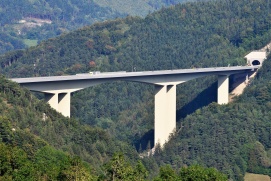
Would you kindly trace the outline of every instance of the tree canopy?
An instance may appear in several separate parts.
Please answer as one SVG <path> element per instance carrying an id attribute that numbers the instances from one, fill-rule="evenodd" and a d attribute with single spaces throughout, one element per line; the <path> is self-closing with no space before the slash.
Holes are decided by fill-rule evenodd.
<path id="1" fill-rule="evenodd" d="M 86 72 L 91 70 L 106 71 L 132 71 L 174 69 L 200 67 L 236 65 L 246 65 L 244 57 L 249 51 L 263 47 L 270 41 L 270 4 L 263 0 L 226 0 L 179 4 L 148 15 L 144 18 L 132 17 L 99 23 L 77 30 L 43 42 L 37 46 L 24 50 L 10 52 L 0 57 L 1 66 L 0 71 L 7 77 L 22 77 L 72 74 Z M 32 155 L 40 148 L 34 145 L 44 146 L 48 143 L 55 148 L 80 156 L 83 160 L 93 165 L 98 171 L 102 172 L 100 166 L 108 162 L 115 152 L 123 152 L 131 164 L 130 169 L 135 169 L 138 157 L 138 152 L 146 151 L 153 146 L 153 102 L 153 87 L 137 83 L 119 82 L 96 86 L 74 93 L 71 101 L 72 119 L 66 119 L 51 109 L 44 102 L 36 100 L 33 95 L 26 91 L 20 91 L 19 87 L 3 78 L 1 84 L 1 93 L 4 97 L 0 108 L 3 118 L 8 119 L 15 129 L 24 130 L 17 132 L 24 135 L 29 139 L 22 139 L 18 136 L 14 135 L 20 145 Z M 198 165 L 215 168 L 227 175 L 229 179 L 242 180 L 245 171 L 269 174 L 270 131 L 269 115 L 270 101 L 270 56 L 264 63 L 255 80 L 249 84 L 243 95 L 236 98 L 233 103 L 220 106 L 215 103 L 217 85 L 215 76 L 194 80 L 177 86 L 177 130 L 163 150 L 157 151 L 153 156 L 142 159 L 142 163 L 148 171 L 150 178 L 154 178 L 158 175 L 160 166 L 170 164 L 173 170 L 179 170 L 182 166 Z M 10 131 L 5 131 L 1 136 L 1 140 L 11 140 Z M 161 171 L 166 178 L 167 173 L 173 173 L 168 167 Z M 42 139 L 33 139 L 29 134 L 34 134 Z M 42 120 L 44 112 L 46 120 Z M 104 178 L 110 178 L 107 173 Z"/>

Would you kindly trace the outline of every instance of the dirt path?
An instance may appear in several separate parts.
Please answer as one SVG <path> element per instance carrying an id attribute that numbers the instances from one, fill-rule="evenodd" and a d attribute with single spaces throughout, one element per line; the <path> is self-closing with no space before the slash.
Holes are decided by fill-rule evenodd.
<path id="1" fill-rule="evenodd" d="M 270 177 L 268 175 L 254 174 L 250 173 L 246 173 L 244 179 L 246 181 L 270 181 Z"/>
<path id="2" fill-rule="evenodd" d="M 267 51 L 267 48 L 270 52 L 271 45 L 271 41 L 270 43 L 266 45 L 266 46 L 259 50 L 260 51 Z"/>

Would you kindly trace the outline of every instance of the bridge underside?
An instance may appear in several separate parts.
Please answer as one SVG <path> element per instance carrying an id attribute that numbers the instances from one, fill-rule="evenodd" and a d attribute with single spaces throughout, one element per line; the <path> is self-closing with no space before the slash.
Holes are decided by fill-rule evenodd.
<path id="1" fill-rule="evenodd" d="M 155 97 L 154 129 L 155 133 L 154 138 L 154 145 L 160 144 L 162 147 L 169 139 L 170 135 L 174 133 L 176 128 L 176 88 L 177 84 L 170 84 L 166 85 L 155 85 Z M 70 102 L 71 92 L 66 90 L 66 92 L 62 91 L 62 92 L 58 90 L 54 92 L 50 91 L 51 93 L 45 92 L 45 98 L 46 102 L 50 104 L 50 106 L 67 117 L 70 117 Z M 218 95 L 217 100 L 218 104 L 227 104 L 229 99 L 229 75 L 219 75 L 218 78 Z"/>

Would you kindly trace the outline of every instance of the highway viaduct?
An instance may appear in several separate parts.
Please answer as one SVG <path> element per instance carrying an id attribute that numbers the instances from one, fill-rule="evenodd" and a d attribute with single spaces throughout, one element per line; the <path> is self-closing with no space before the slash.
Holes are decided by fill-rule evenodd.
<path id="1" fill-rule="evenodd" d="M 253 71 L 257 70 L 260 66 L 237 66 L 233 67 L 222 67 L 206 68 L 188 69 L 168 70 L 154 71 L 132 72 L 113 72 L 93 74 L 81 74 L 65 76 L 38 77 L 22 78 L 16 78 L 10 79 L 33 91 L 45 93 L 45 98 L 52 108 L 53 108 L 67 117 L 70 117 L 70 99 L 71 93 L 89 87 L 104 83 L 121 80 L 124 81 L 130 81 L 151 84 L 155 86 L 154 131 L 155 132 L 154 139 L 154 143 L 155 145 L 159 143 L 162 147 L 167 142 L 170 135 L 176 128 L 176 87 L 177 85 L 188 81 L 194 79 L 210 75 L 217 75 L 218 77 L 217 104 L 227 104 L 229 99 L 229 76 L 233 74 L 245 73 L 249 74 Z"/>

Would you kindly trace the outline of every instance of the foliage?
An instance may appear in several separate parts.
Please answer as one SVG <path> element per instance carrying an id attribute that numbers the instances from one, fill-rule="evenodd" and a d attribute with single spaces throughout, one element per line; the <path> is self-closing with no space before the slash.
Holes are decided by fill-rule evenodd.
<path id="1" fill-rule="evenodd" d="M 236 98 L 235 102 L 225 105 L 220 106 L 215 103 L 209 105 L 198 110 L 181 121 L 181 126 L 176 134 L 166 145 L 163 152 L 155 155 L 154 157 L 159 164 L 168 164 L 173 165 L 173 168 L 178 168 L 182 165 L 202 164 L 208 167 L 214 167 L 226 174 L 231 178 L 238 180 L 242 180 L 245 172 L 248 171 L 255 173 L 265 174 L 270 175 L 270 155 L 267 153 L 270 148 L 270 120 L 269 122 L 270 113 L 269 109 L 270 99 L 268 99 L 270 92 L 270 78 L 269 67 L 271 63 L 270 56 L 264 63 L 262 68 L 258 71 L 257 78 L 251 82 L 249 87 L 245 90 L 244 94 Z"/>
<path id="2" fill-rule="evenodd" d="M 178 0 L 164 1 L 166 0 L 154 1 L 151 0 L 147 1 L 138 0 L 128 1 L 112 1 L 82 0 L 78 1 L 72 0 L 67 1 L 55 0 L 49 0 L 45 1 L 41 0 L 30 1 L 26 0 L 16 1 L 12 1 L 2 0 L 0 3 L 0 17 L 1 15 L 0 23 L 1 27 L 0 40 L 0 54 L 13 50 L 29 47 L 30 41 L 35 42 L 40 42 L 43 40 L 54 37 L 66 32 L 97 22 L 115 18 L 118 17 L 123 17 L 127 15 L 133 15 L 144 16 L 153 11 L 159 9 L 163 6 L 168 6 L 185 1 L 183 0 Z M 28 41 L 24 42 L 26 38 Z"/>
<path id="3" fill-rule="evenodd" d="M 94 61 L 96 71 L 130 71 L 155 70 L 235 65 L 245 65 L 244 55 L 251 50 L 260 48 L 270 41 L 270 4 L 263 0 L 228 0 L 226 1 L 213 1 L 181 4 L 150 14 L 145 18 L 131 17 L 95 24 L 43 42 L 37 46 L 21 51 L 10 52 L 0 57 L 1 71 L 8 77 L 22 77 L 80 73 L 90 71 L 89 61 Z M 215 103 L 208 104 L 216 100 L 216 77 L 211 77 L 195 80 L 179 85 L 177 89 L 177 95 L 178 123 L 177 132 L 163 150 L 148 158 L 144 158 L 142 162 L 149 172 L 151 178 L 158 174 L 160 166 L 167 164 L 171 165 L 173 170 L 177 170 L 185 165 L 199 164 L 208 167 L 214 167 L 225 174 L 231 179 L 242 180 L 244 173 L 248 170 L 264 173 L 269 173 L 270 124 L 270 67 L 269 58 L 259 72 L 255 80 L 250 85 L 242 96 L 236 98 L 234 103 L 220 106 Z M 8 114 L 7 119 L 11 121 L 16 129 L 26 130 L 39 136 L 53 146 L 81 157 L 86 161 L 98 167 L 109 160 L 113 153 L 121 151 L 134 163 L 137 157 L 134 146 L 139 150 L 150 148 L 153 134 L 153 87 L 136 83 L 118 82 L 92 87 L 74 94 L 72 98 L 72 119 L 68 120 L 62 117 L 40 101 L 32 102 L 33 98 L 29 92 L 20 92 L 17 87 L 8 82 L 1 89 L 4 98 L 1 105 L 1 113 Z M 43 112 L 48 116 L 48 120 L 41 121 Z M 78 118 L 81 123 L 87 123 L 93 127 L 82 125 L 73 118 Z M 171 173 L 170 169 L 164 169 L 164 175 Z M 39 114 L 30 113 L 33 108 Z M 9 105 L 19 105 L 19 107 Z"/>
<path id="4" fill-rule="evenodd" d="M 115 153 L 111 160 L 106 164 L 104 166 L 105 175 L 103 175 L 101 176 L 102 180 L 130 180 L 128 181 L 133 180 L 135 181 L 140 180 L 144 180 L 147 178 L 148 174 L 147 170 L 146 169 L 143 164 L 139 161 L 138 162 L 135 167 L 132 167 L 129 162 L 126 161 L 123 154 L 121 153 Z"/>
<path id="5" fill-rule="evenodd" d="M 165 165 L 165 166 L 160 167 L 159 176 L 154 180 L 157 181 L 204 181 L 224 181 L 228 180 L 226 175 L 223 174 L 213 168 L 205 168 L 201 166 L 197 165 L 193 165 L 189 167 L 184 167 L 180 169 L 179 173 L 176 173 L 169 165 Z"/>
<path id="6" fill-rule="evenodd" d="M 178 180 L 178 176 L 177 175 L 170 165 L 167 165 L 160 167 L 159 173 L 159 177 L 158 177 L 154 180 L 161 181 L 173 181 Z"/>
<path id="7" fill-rule="evenodd" d="M 116 141 L 110 137 L 108 133 L 98 128 L 92 128 L 86 125 L 81 125 L 77 120 L 65 118 L 42 101 L 36 99 L 30 92 L 25 89 L 20 88 L 18 84 L 9 81 L 2 76 L 0 78 L 0 98 L 1 102 L 0 111 L 0 141 L 10 144 L 16 145 L 25 151 L 29 157 L 33 158 L 37 153 L 43 153 L 46 151 L 38 152 L 43 147 L 49 145 L 53 146 L 58 149 L 68 152 L 72 155 L 77 155 L 95 166 L 99 172 L 99 166 L 105 162 L 117 151 L 129 152 L 132 158 L 136 159 L 137 157 L 136 153 L 126 144 L 120 141 Z"/>
<path id="8" fill-rule="evenodd" d="M 0 142 L 0 180 L 56 180 L 61 178 L 61 180 L 66 180 L 63 178 L 78 178 L 76 179 L 84 178 L 85 180 L 89 180 L 95 178 L 95 177 L 91 175 L 91 171 L 88 165 L 82 163 L 82 159 L 74 158 L 63 152 L 57 150 L 46 144 L 40 144 L 41 142 L 46 143 L 36 136 L 30 133 L 25 134 L 24 131 L 11 129 L 10 121 L 3 119 L 2 118 L 0 122 L 1 126 L 1 135 L 4 136 Z M 19 144 L 20 140 L 23 140 L 24 144 L 20 143 Z M 8 139 L 7 138 L 7 133 L 9 134 Z"/>
<path id="9" fill-rule="evenodd" d="M 223 174 L 217 171 L 216 169 L 212 168 L 204 168 L 200 166 L 193 166 L 186 168 L 182 168 L 179 173 L 179 177 L 182 181 L 197 180 L 201 180 L 210 181 L 214 180 L 219 181 L 224 181 L 228 180 L 226 176 L 226 175 Z"/>

